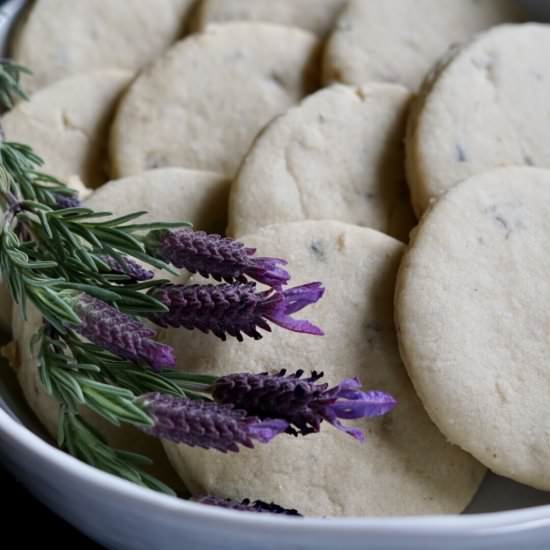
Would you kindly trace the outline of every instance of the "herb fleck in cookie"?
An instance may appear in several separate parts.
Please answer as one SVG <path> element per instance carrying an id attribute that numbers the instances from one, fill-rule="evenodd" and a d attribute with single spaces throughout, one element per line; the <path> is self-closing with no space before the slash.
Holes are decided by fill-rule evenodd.
<path id="1" fill-rule="evenodd" d="M 430 68 L 450 45 L 466 40 L 476 33 L 503 22 L 520 20 L 521 16 L 515 0 L 351 0 L 339 19 L 335 29 L 327 44 L 324 61 L 324 82 L 338 81 L 360 85 L 371 80 L 400 83 L 414 90 L 418 88 Z"/>
<path id="2" fill-rule="evenodd" d="M 182 35 L 188 13 L 194 0 L 155 0 L 151 2 L 140 0 L 41 0 L 34 3 L 18 31 L 13 46 L 13 55 L 16 61 L 32 70 L 33 75 L 25 80 L 25 86 L 28 91 L 33 91 L 74 74 L 108 68 L 119 68 L 134 72 L 153 60 Z"/>
<path id="3" fill-rule="evenodd" d="M 208 24 L 240 20 L 245 21 L 262 21 L 298 27 L 308 30 L 321 37 L 326 35 L 332 28 L 338 15 L 346 4 L 347 0 L 211 0 L 201 0 L 198 7 L 194 26 L 200 30 L 204 29 Z"/>
<path id="4" fill-rule="evenodd" d="M 550 391 L 550 372 L 548 368 L 550 314 L 549 255 L 547 250 L 550 237 L 550 171 L 523 166 L 497 170 L 473 177 L 457 185 L 435 203 L 422 219 L 400 269 L 396 294 L 396 312 L 402 356 L 417 391 L 431 417 L 449 440 L 463 448 L 497 473 L 544 490 L 550 489 L 548 424 L 550 420 L 547 404 Z"/>
<path id="5" fill-rule="evenodd" d="M 285 111 L 315 88 L 317 80 L 317 63 L 318 39 L 304 30 L 259 23 L 228 23 L 209 27 L 204 33 L 192 35 L 175 46 L 140 75 L 122 102 L 112 130 L 111 153 L 114 173 L 118 176 L 134 175 L 148 169 L 173 166 L 212 171 L 232 177 L 259 130 L 275 116 Z"/>
<path id="6" fill-rule="evenodd" d="M 547 145 L 550 140 L 550 108 L 548 102 L 550 91 L 545 52 L 550 51 L 550 26 L 530 24 L 498 27 L 479 36 L 469 44 L 453 52 L 442 61 L 427 81 L 414 108 L 409 124 L 407 143 L 407 172 L 414 207 L 418 216 L 428 207 L 429 203 L 459 181 L 494 168 L 515 165 L 532 165 L 550 168 L 550 158 Z"/>
<path id="7" fill-rule="evenodd" d="M 274 326 L 272 334 L 260 341 L 222 342 L 213 336 L 170 329 L 162 338 L 175 347 L 180 367 L 188 372 L 222 375 L 238 372 L 261 372 L 282 368 L 324 371 L 327 384 L 334 385 L 344 378 L 359 377 L 366 387 L 390 393 L 399 403 L 385 418 L 356 421 L 353 425 L 364 429 L 367 440 L 361 444 L 348 435 L 323 424 L 320 433 L 297 438 L 282 433 L 267 445 L 225 454 L 166 443 L 166 448 L 174 465 L 193 492 L 236 498 L 263 498 L 296 508 L 306 515 L 397 515 L 460 512 L 468 504 L 483 476 L 484 468 L 463 451 L 449 444 L 429 419 L 415 393 L 399 357 L 393 321 L 393 297 L 395 276 L 404 248 L 401 243 L 376 231 L 336 222 L 309 221 L 268 227 L 245 239 L 247 245 L 258 248 L 259 253 L 288 257 L 293 286 L 316 279 L 326 284 L 327 292 L 324 298 L 308 310 L 308 318 L 319 324 L 325 333 L 324 337 L 297 335 Z"/>
<path id="8" fill-rule="evenodd" d="M 404 170 L 404 152 L 403 141 L 410 95 L 404 87 L 388 84 L 371 84 L 358 88 L 336 85 L 318 92 L 273 121 L 259 136 L 248 154 L 232 187 L 229 214 L 229 233 L 236 236 L 253 233 L 261 227 L 275 223 L 313 219 L 331 219 L 373 228 L 387 233 L 391 231 L 394 214 L 408 198 Z"/>
<path id="9" fill-rule="evenodd" d="M 45 160 L 44 171 L 66 182 L 72 176 L 78 176 L 87 186 L 96 187 L 107 181 L 107 148 L 109 128 L 115 108 L 120 96 L 130 82 L 131 75 L 125 71 L 108 70 L 83 74 L 60 81 L 34 94 L 29 101 L 21 102 L 12 110 L 2 117 L 2 126 L 10 141 L 24 143 L 29 145 Z"/>

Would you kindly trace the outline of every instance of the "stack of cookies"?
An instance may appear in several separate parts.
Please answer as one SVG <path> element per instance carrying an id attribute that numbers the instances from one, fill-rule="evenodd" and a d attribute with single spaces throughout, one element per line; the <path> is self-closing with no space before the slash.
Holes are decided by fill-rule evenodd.
<path id="1" fill-rule="evenodd" d="M 550 258 L 544 248 L 550 239 L 550 165 L 550 73 L 546 59 L 550 46 L 550 26 L 526 23 L 514 0 L 161 0 L 153 2 L 138 0 L 40 0 L 29 8 L 14 37 L 13 57 L 34 71 L 27 84 L 34 94 L 2 118 L 9 140 L 29 143 L 46 161 L 45 171 L 93 190 L 86 205 L 118 215 L 146 209 L 150 220 L 189 220 L 199 229 L 224 233 L 258 249 L 260 255 L 288 258 L 294 285 L 317 279 L 327 287 L 327 296 L 310 310 L 310 317 L 327 334 L 320 339 L 277 330 L 260 342 L 220 342 L 215 336 L 170 329 L 161 336 L 176 349 L 181 370 L 219 375 L 286 368 L 323 371 L 329 383 L 352 377 L 396 397 L 399 406 L 387 417 L 357 423 L 368 436 L 363 446 L 335 429 L 297 440 L 281 436 L 269 445 L 231 455 L 163 443 L 170 462 L 192 493 L 269 500 L 310 515 L 371 516 L 458 513 L 468 506 L 487 469 L 538 488 L 550 490 L 550 413 L 544 413 L 550 389 L 550 336 Z M 15 364 L 28 401 L 52 433 L 58 410 L 41 386 L 28 342 L 41 318 L 24 323 L 16 314 L 13 325 L 17 351 Z M 158 442 L 124 428 L 107 435 L 114 445 L 161 455 Z M 161 456 L 154 471 L 166 480 L 173 474 Z M 2 295 L 2 314 L 10 308 Z"/>

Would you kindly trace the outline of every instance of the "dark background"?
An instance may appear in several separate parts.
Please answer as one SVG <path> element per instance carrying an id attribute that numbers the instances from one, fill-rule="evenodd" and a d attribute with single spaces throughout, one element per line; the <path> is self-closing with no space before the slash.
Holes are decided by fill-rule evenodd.
<path id="1" fill-rule="evenodd" d="M 35 547 L 38 536 L 41 546 L 50 543 L 57 545 L 61 544 L 81 549 L 101 550 L 103 547 L 93 543 L 42 505 L 0 465 L 0 492 L 3 500 L 2 539 L 9 541 L 17 541 L 17 547 Z"/>

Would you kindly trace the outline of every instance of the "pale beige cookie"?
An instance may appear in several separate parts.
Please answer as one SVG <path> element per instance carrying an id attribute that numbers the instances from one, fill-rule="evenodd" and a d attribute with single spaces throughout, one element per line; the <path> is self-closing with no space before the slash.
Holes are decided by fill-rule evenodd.
<path id="1" fill-rule="evenodd" d="M 156 58 L 183 34 L 187 17 L 194 0 L 42 0 L 34 2 L 17 32 L 12 48 L 12 54 L 15 60 L 33 71 L 32 77 L 25 79 L 25 88 L 31 92 L 71 75 L 107 68 L 119 68 L 135 72 Z"/>
<path id="2" fill-rule="evenodd" d="M 514 167 L 501 169 L 475 176 L 456 186 L 440 199 L 424 216 L 400 269 L 396 294 L 396 306 L 401 352 L 416 389 L 431 417 L 451 442 L 460 446 L 497 473 L 544 490 L 550 490 L 550 453 L 548 396 L 550 392 L 550 374 L 548 369 L 550 317 L 549 257 L 547 249 L 550 238 L 550 170 Z"/>
<path id="3" fill-rule="evenodd" d="M 203 30 L 209 24 L 240 20 L 245 21 L 262 21 L 303 28 L 319 36 L 323 37 L 332 29 L 337 17 L 348 1 L 346 0 L 232 0 L 200 0 L 192 26 L 198 30 Z"/>
<path id="4" fill-rule="evenodd" d="M 109 183 L 96 192 L 85 202 L 85 206 L 98 211 L 110 211 L 117 217 L 145 209 L 149 212 L 138 223 L 187 220 L 193 222 L 198 229 L 214 231 L 224 228 L 228 188 L 228 183 L 215 174 L 173 169 L 154 171 L 138 176 Z M 24 322 L 17 307 L 14 311 L 14 337 L 17 343 L 14 363 L 20 383 L 28 403 L 52 436 L 56 435 L 58 411 L 57 404 L 45 391 L 39 380 L 37 369 L 36 354 L 31 352 L 30 341 L 41 325 L 41 317 L 33 308 L 28 322 Z M 94 424 L 113 446 L 141 453 L 153 458 L 155 463 L 153 473 L 173 487 L 176 477 L 167 462 L 161 446 L 157 440 L 125 425 L 120 429 L 114 427 L 91 412 L 86 411 L 86 418 Z M 186 274 L 176 277 L 163 272 L 162 276 L 180 283 L 186 281 Z"/>
<path id="5" fill-rule="evenodd" d="M 424 86 L 409 122 L 407 142 L 407 170 L 414 208 L 419 215 L 427 208 L 430 202 L 459 181 L 471 176 L 497 167 L 515 165 L 530 165 L 550 167 L 550 157 L 547 150 L 550 134 L 548 98 L 550 91 L 546 52 L 550 49 L 550 26 L 530 24 L 498 27 L 477 37 L 473 42 L 455 51 L 440 63 Z"/>
<path id="6" fill-rule="evenodd" d="M 147 211 L 148 213 L 134 223 L 167 222 L 177 222 L 186 221 L 192 224 L 194 228 L 212 233 L 223 233 L 226 225 L 228 197 L 230 182 L 222 176 L 209 172 L 173 168 L 153 170 L 139 175 L 112 181 L 93 193 L 85 203 L 87 207 L 97 210 L 107 210 L 119 216 L 138 211 Z"/>
<path id="7" fill-rule="evenodd" d="M 467 40 L 476 33 L 498 24 L 522 20 L 522 14 L 515 0 L 351 0 L 341 15 L 334 31 L 328 41 L 324 57 L 324 82 L 339 81 L 350 84 L 361 84 L 372 80 L 400 83 L 416 91 L 431 67 L 450 45 Z"/>
<path id="8" fill-rule="evenodd" d="M 242 240 L 249 246 L 257 247 L 260 255 L 287 257 L 293 285 L 322 280 L 327 289 L 326 296 L 317 304 L 296 315 L 321 326 L 327 335 L 319 337 L 291 333 L 277 327 L 261 341 L 223 342 L 210 335 L 182 330 L 169 330 L 163 339 L 175 346 L 180 368 L 188 371 L 223 375 L 235 372 L 258 372 L 280 368 L 324 371 L 327 382 L 333 385 L 345 378 L 359 377 L 366 388 L 387 391 L 397 399 L 398 405 L 387 417 L 353 423 L 366 432 L 366 442 L 362 444 L 329 425 L 322 424 L 321 433 L 298 438 L 283 434 L 268 444 L 227 454 L 164 443 L 175 467 L 193 492 L 236 498 L 259 498 L 297 509 L 306 515 L 377 516 L 461 512 L 470 500 L 484 475 L 484 468 L 458 448 L 449 445 L 427 416 L 410 383 L 399 356 L 393 321 L 393 297 L 395 276 L 404 248 L 401 243 L 376 231 L 336 222 L 309 221 L 268 227 Z"/>
<path id="9" fill-rule="evenodd" d="M 12 110 L 2 117 L 1 123 L 8 140 L 30 145 L 46 163 L 40 170 L 64 180 L 76 175 L 89 187 L 96 187 L 107 181 L 108 167 L 107 161 L 108 133 L 114 111 L 121 94 L 129 84 L 131 76 L 128 72 L 116 70 L 107 70 L 75 76 L 58 82 L 34 94 L 29 102 L 21 102 Z"/>
<path id="10" fill-rule="evenodd" d="M 232 177 L 259 130 L 275 116 L 285 111 L 316 87 L 318 39 L 306 31 L 262 23 L 229 23 L 210 27 L 204 33 L 192 35 L 179 43 L 140 75 L 122 102 L 112 130 L 111 141 L 112 168 L 116 176 L 132 175 L 152 168 L 174 166 L 213 171 Z"/>
<path id="11" fill-rule="evenodd" d="M 318 92 L 273 121 L 258 137 L 244 161 L 232 187 L 230 198 L 228 234 L 235 236 L 250 234 L 267 225 L 292 221 L 330 219 L 373 228 L 386 233 L 390 232 L 393 215 L 407 196 L 404 165 L 404 139 L 410 95 L 404 87 L 388 84 L 371 84 L 358 88 L 336 85 Z"/>

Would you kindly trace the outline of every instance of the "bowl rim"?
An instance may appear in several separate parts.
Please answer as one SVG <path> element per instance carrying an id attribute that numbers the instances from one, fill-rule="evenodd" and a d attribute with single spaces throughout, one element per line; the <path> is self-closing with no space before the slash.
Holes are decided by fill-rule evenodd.
<path id="1" fill-rule="evenodd" d="M 107 491 L 115 492 L 124 497 L 163 512 L 165 516 L 181 519 L 182 513 L 189 519 L 214 524 L 221 528 L 233 531 L 247 529 L 276 531 L 284 529 L 285 534 L 301 534 L 314 529 L 316 533 L 338 535 L 344 530 L 347 534 L 389 536 L 401 536 L 488 537 L 511 534 L 534 529 L 550 528 L 550 505 L 545 505 L 509 511 L 462 515 L 440 515 L 393 517 L 351 517 L 347 518 L 319 517 L 296 518 L 269 514 L 259 514 L 243 512 L 203 505 L 156 492 L 99 470 L 80 461 L 42 439 L 0 407 L 0 433 L 54 468 L 63 470 L 70 476 L 81 479 Z"/>

